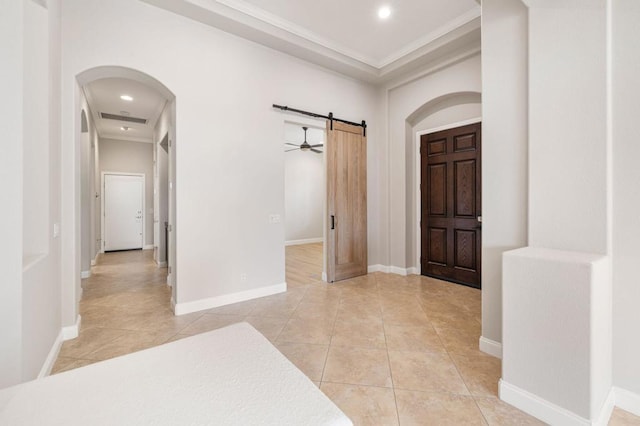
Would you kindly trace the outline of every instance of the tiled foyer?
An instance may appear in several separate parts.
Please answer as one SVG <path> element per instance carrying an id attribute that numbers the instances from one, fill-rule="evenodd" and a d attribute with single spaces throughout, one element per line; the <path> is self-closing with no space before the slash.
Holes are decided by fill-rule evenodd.
<path id="1" fill-rule="evenodd" d="M 82 324 L 79 338 L 64 343 L 54 369 L 57 373 L 242 321 L 251 323 L 294 363 L 358 425 L 421 425 L 436 424 L 525 425 L 542 423 L 497 399 L 497 382 L 500 376 L 500 361 L 477 350 L 480 333 L 480 291 L 421 276 L 402 277 L 390 274 L 376 273 L 331 285 L 321 282 L 322 244 L 287 247 L 286 277 L 289 289 L 286 293 L 196 313 L 175 317 L 169 308 L 170 290 L 166 285 L 166 270 L 155 267 L 149 250 L 102 254 L 90 278 L 83 281 L 83 296 L 80 306 Z M 617 408 L 609 425 L 640 425 L 640 419 Z"/>

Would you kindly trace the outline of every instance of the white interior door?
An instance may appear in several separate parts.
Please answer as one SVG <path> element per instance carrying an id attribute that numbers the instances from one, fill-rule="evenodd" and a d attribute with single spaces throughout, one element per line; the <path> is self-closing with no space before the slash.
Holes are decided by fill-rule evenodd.
<path id="1" fill-rule="evenodd" d="M 143 226 L 144 176 L 105 174 L 104 181 L 104 243 L 105 251 L 136 249 L 143 249 Z"/>

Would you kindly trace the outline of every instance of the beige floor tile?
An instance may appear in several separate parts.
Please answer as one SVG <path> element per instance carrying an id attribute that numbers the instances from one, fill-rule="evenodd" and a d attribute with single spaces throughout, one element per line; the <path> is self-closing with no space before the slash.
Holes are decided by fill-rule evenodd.
<path id="1" fill-rule="evenodd" d="M 299 343 L 279 343 L 276 347 L 311 380 L 317 382 L 321 381 L 328 351 L 328 345 L 318 345 Z"/>
<path id="2" fill-rule="evenodd" d="M 64 372 L 70 370 L 88 365 L 97 362 L 93 360 L 81 359 L 58 357 L 52 369 L 51 374 L 52 375 Z"/>
<path id="3" fill-rule="evenodd" d="M 391 387 L 392 385 L 388 359 L 386 350 L 337 346 L 331 346 L 329 350 L 328 356 L 322 380 L 330 382 L 348 384 L 366 385 L 384 387 Z"/>
<path id="4" fill-rule="evenodd" d="M 508 404 L 494 397 L 476 397 L 476 402 L 484 416 L 490 426 L 542 426 L 546 424 Z"/>
<path id="5" fill-rule="evenodd" d="M 434 327 L 441 341 L 449 353 L 452 353 L 466 355 L 479 355 L 483 354 L 479 349 L 479 341 L 480 333 L 473 330 L 468 330 L 443 327 L 440 327 L 434 324 Z"/>
<path id="6" fill-rule="evenodd" d="M 385 323 L 391 325 L 391 324 L 415 326 L 430 326 L 430 322 L 429 319 L 422 309 L 418 308 L 401 308 L 391 307 L 385 308 L 383 305 L 383 319 Z"/>
<path id="7" fill-rule="evenodd" d="M 400 390 L 396 389 L 395 393 L 400 424 L 404 426 L 413 425 L 441 425 L 445 426 L 474 425 L 486 425 L 484 418 L 473 398 L 468 396 L 438 393 L 432 393 Z"/>
<path id="8" fill-rule="evenodd" d="M 609 422 L 609 426 L 640 426 L 640 417 L 632 414 L 617 407 L 616 407 L 613 412 Z"/>
<path id="9" fill-rule="evenodd" d="M 247 316 L 243 321 L 247 322 L 253 326 L 257 330 L 261 333 L 268 339 L 274 343 L 278 337 L 286 324 L 287 320 L 283 318 L 275 317 L 261 317 Z"/>
<path id="10" fill-rule="evenodd" d="M 254 301 L 250 300 L 250 301 L 241 302 L 223 306 L 211 309 L 204 312 L 207 313 L 227 315 L 249 315 L 251 311 L 255 305 Z"/>
<path id="11" fill-rule="evenodd" d="M 434 328 L 430 324 L 420 325 L 421 326 L 385 324 L 384 328 L 386 337 L 386 342 L 388 350 L 408 351 L 447 352 Z"/>
<path id="12" fill-rule="evenodd" d="M 398 421 L 394 393 L 392 389 L 379 387 L 350 385 L 325 382 L 321 384 L 320 389 L 351 419 L 355 426 L 383 426 L 387 425 L 391 426 L 398 425 Z"/>
<path id="13" fill-rule="evenodd" d="M 492 356 L 484 355 L 465 356 L 452 354 L 451 356 L 470 393 L 475 396 L 491 396 L 498 397 L 498 383 L 501 377 L 501 360 Z"/>
<path id="14" fill-rule="evenodd" d="M 181 334 L 193 335 L 202 333 L 220 328 L 243 321 L 245 317 L 241 315 L 231 315 L 209 314 L 204 314 L 196 320 L 178 332 Z"/>
<path id="15" fill-rule="evenodd" d="M 283 342 L 321 344 L 326 345 L 330 343 L 334 324 L 333 321 L 319 321 L 315 319 L 299 318 L 291 318 L 287 323 L 278 337 L 277 342 Z"/>
<path id="16" fill-rule="evenodd" d="M 341 321 L 336 323 L 331 341 L 331 346 L 341 346 L 358 347 L 386 349 L 386 344 L 383 324 L 381 320 L 352 320 L 350 321 Z"/>
<path id="17" fill-rule="evenodd" d="M 329 300 L 318 302 L 307 302 L 302 300 L 292 315 L 292 318 L 315 319 L 322 321 L 329 321 L 333 322 L 335 320 L 338 310 L 339 304 L 339 300 Z"/>
<path id="18" fill-rule="evenodd" d="M 400 389 L 434 392 L 444 392 L 465 395 L 469 394 L 468 390 L 458 372 L 455 365 L 447 353 L 389 351 L 389 357 L 394 387 Z"/>

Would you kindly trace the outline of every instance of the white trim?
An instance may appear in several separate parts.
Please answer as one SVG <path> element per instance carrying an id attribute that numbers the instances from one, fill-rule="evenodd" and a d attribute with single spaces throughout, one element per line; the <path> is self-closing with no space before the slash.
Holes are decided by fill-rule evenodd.
<path id="1" fill-rule="evenodd" d="M 327 282 L 327 275 L 325 271 L 323 271 L 321 275 L 321 279 L 323 282 Z"/>
<path id="2" fill-rule="evenodd" d="M 407 273 L 407 275 L 420 275 L 420 271 L 419 267 L 410 267 L 406 269 Z"/>
<path id="3" fill-rule="evenodd" d="M 182 315 L 190 313 L 223 306 L 230 304 L 267 296 L 275 294 L 282 293 L 287 291 L 287 282 L 279 284 L 233 293 L 210 298 L 196 300 L 191 302 L 175 303 L 174 310 L 175 315 Z"/>
<path id="4" fill-rule="evenodd" d="M 390 273 L 399 275 L 403 276 L 407 276 L 408 274 L 408 272 L 406 268 L 404 268 L 393 266 L 389 266 L 391 267 L 388 267 Z"/>
<path id="5" fill-rule="evenodd" d="M 90 277 L 91 275 L 91 270 L 87 270 L 89 271 L 81 271 L 81 279 L 85 279 Z"/>
<path id="6" fill-rule="evenodd" d="M 105 200 L 105 176 L 108 175 L 133 176 L 138 176 L 142 177 L 143 185 L 142 208 L 142 248 L 145 248 L 144 242 L 146 241 L 146 177 L 145 173 L 137 173 L 117 172 L 103 171 L 101 174 L 101 236 L 101 241 L 100 254 L 105 252 Z M 152 244 L 150 248 L 154 248 Z"/>
<path id="7" fill-rule="evenodd" d="M 500 359 L 502 359 L 502 343 L 498 342 L 488 339 L 483 336 L 479 337 L 479 350 L 485 353 Z"/>
<path id="8" fill-rule="evenodd" d="M 389 273 L 389 268 L 390 267 L 378 264 L 377 264 L 373 265 L 369 265 L 368 268 L 368 273 L 378 272 Z"/>
<path id="9" fill-rule="evenodd" d="M 320 237 L 318 238 L 311 238 L 307 239 L 293 240 L 285 241 L 285 246 L 290 246 L 308 244 L 315 243 L 324 242 L 324 238 Z"/>
<path id="10" fill-rule="evenodd" d="M 167 267 L 167 262 L 165 261 L 161 262 L 155 262 L 157 263 L 157 267 L 160 268 Z"/>
<path id="11" fill-rule="evenodd" d="M 61 330 L 55 340 L 48 354 L 38 375 L 36 379 L 40 379 L 49 376 L 56 361 L 63 342 L 63 331 Z"/>
<path id="12" fill-rule="evenodd" d="M 91 266 L 95 266 L 96 264 L 96 260 L 95 258 L 91 260 L 90 264 Z"/>
<path id="13" fill-rule="evenodd" d="M 420 224 L 421 218 L 421 190 L 420 186 L 421 182 L 421 173 L 420 137 L 423 135 L 441 131 L 448 130 L 463 126 L 482 122 L 482 117 L 477 117 L 470 119 L 461 121 L 437 127 L 416 132 L 414 141 L 415 157 L 416 158 L 414 170 L 415 170 L 414 176 L 416 220 L 417 237 L 416 238 L 416 268 L 420 268 L 421 263 L 420 259 L 421 255 L 421 228 Z"/>
<path id="14" fill-rule="evenodd" d="M 143 250 L 147 250 L 154 249 L 154 245 L 152 244 L 146 244 L 148 245 L 143 245 Z"/>
<path id="15" fill-rule="evenodd" d="M 548 424 L 570 426 L 578 426 L 591 425 L 606 426 L 613 410 L 614 400 L 614 394 L 613 390 L 610 391 L 601 409 L 597 419 L 593 420 L 586 419 L 566 409 L 556 405 L 507 382 L 500 378 L 499 385 L 499 395 L 500 399 L 529 414 Z"/>
<path id="16" fill-rule="evenodd" d="M 65 341 L 73 339 L 78 337 L 81 323 L 81 317 L 82 316 L 78 315 L 75 324 L 70 326 L 63 327 L 61 332 L 62 338 Z"/>
<path id="17" fill-rule="evenodd" d="M 614 386 L 615 400 L 615 405 L 620 408 L 633 414 L 640 417 L 640 394 L 634 393 L 625 389 L 618 387 Z"/>

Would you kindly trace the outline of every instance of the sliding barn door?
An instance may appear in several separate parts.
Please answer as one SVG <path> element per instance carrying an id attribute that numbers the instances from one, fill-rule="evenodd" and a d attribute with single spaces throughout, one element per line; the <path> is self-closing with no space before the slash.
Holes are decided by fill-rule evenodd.
<path id="1" fill-rule="evenodd" d="M 326 159 L 327 163 L 327 216 L 329 220 L 327 238 L 327 275 L 328 283 L 367 274 L 367 205 L 366 182 L 366 140 L 363 127 L 328 121 L 327 126 Z"/>

